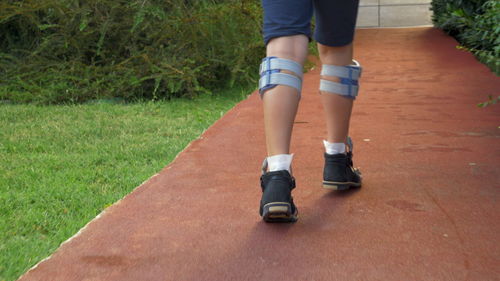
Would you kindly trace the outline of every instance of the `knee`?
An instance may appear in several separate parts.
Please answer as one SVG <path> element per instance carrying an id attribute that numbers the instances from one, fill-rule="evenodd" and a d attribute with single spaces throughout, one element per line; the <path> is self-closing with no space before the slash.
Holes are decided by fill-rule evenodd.
<path id="1" fill-rule="evenodd" d="M 267 45 L 267 57 L 263 59 L 260 69 L 259 91 L 262 96 L 267 91 L 279 85 L 282 85 L 290 87 L 296 90 L 300 98 L 301 89 L 302 89 L 303 64 L 306 59 L 308 50 L 308 37 L 304 35 L 294 35 L 290 36 L 277 37 L 270 40 Z"/>
<path id="2" fill-rule="evenodd" d="M 307 36 L 300 34 L 301 35 L 296 35 L 279 37 L 271 39 L 267 45 L 267 56 L 275 56 L 281 58 L 292 60 L 302 65 L 303 65 L 307 57 L 308 51 L 308 40 Z"/>
<path id="3" fill-rule="evenodd" d="M 348 44 L 343 46 L 329 46 L 318 43 L 318 50 L 322 63 L 327 64 L 347 65 L 351 63 L 353 52 L 353 46 L 352 42 Z"/>

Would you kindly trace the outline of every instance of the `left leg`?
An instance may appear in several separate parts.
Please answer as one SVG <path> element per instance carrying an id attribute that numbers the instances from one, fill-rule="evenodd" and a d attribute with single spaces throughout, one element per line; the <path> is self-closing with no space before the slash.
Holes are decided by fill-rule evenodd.
<path id="1" fill-rule="evenodd" d="M 299 103 L 300 91 L 294 88 L 283 85 L 279 85 L 262 93 L 264 112 L 265 131 L 267 151 L 268 157 L 283 154 L 289 154 L 291 136 L 295 117 Z M 267 57 L 276 57 L 291 60 L 297 62 L 302 67 L 306 58 L 308 50 L 307 47 L 308 40 L 306 36 L 302 35 L 294 35 L 275 38 L 270 41 L 267 46 Z M 288 71 L 281 71 L 294 76 L 295 74 Z"/>
<path id="2" fill-rule="evenodd" d="M 293 125 L 300 98 L 302 85 L 302 68 L 308 52 L 308 39 L 310 35 L 310 21 L 312 14 L 312 0 L 263 0 L 264 16 L 264 39 L 266 46 L 266 58 L 264 58 L 260 68 L 259 90 L 263 101 L 267 156 L 263 164 L 263 172 L 261 178 L 261 187 L 263 192 L 259 211 L 264 220 L 268 222 L 293 222 L 297 220 L 298 212 L 290 192 L 295 188 L 295 180 L 291 173 L 291 164 L 290 143 Z"/>

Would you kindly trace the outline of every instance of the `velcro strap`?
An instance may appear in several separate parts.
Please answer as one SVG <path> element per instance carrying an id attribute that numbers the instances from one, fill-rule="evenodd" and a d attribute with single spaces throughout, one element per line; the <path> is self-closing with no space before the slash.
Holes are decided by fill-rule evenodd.
<path id="1" fill-rule="evenodd" d="M 262 60 L 260 67 L 260 71 L 259 90 L 262 95 L 266 90 L 276 87 L 278 85 L 284 85 L 292 87 L 298 90 L 300 99 L 300 95 L 302 87 L 302 80 L 303 72 L 301 64 L 298 63 L 292 60 L 284 59 L 276 57 L 267 57 Z M 289 71 L 297 75 L 297 76 L 290 74 L 281 72 L 283 70 Z"/>
<path id="2" fill-rule="evenodd" d="M 347 136 L 347 141 L 346 143 L 349 149 L 349 153 L 350 151 L 352 154 L 353 148 L 353 142 L 350 136 Z"/>
<path id="3" fill-rule="evenodd" d="M 300 94 L 302 87 L 302 83 L 301 79 L 293 75 L 284 73 L 274 72 L 265 72 L 265 74 L 260 78 L 259 83 L 259 89 L 262 91 L 270 88 L 276 85 L 286 85 L 297 89 Z"/>
<path id="4" fill-rule="evenodd" d="M 260 74 L 261 76 L 266 72 L 274 70 L 285 70 L 290 71 L 294 73 L 299 77 L 302 78 L 303 74 L 303 70 L 301 65 L 298 63 L 292 60 L 284 59 L 276 57 L 267 57 L 262 60 L 262 62 L 260 66 Z"/>
<path id="5" fill-rule="evenodd" d="M 353 65 L 345 66 L 329 65 L 323 64 L 322 67 L 321 75 L 326 76 L 335 76 L 343 78 L 347 78 L 353 80 L 358 80 L 361 75 L 362 69 L 359 63 L 355 60 L 352 61 L 356 64 Z"/>
<path id="6" fill-rule="evenodd" d="M 323 91 L 348 97 L 354 99 L 355 99 L 358 93 L 358 85 L 351 83 L 340 83 L 327 80 L 321 78 L 320 83 L 320 91 Z"/>

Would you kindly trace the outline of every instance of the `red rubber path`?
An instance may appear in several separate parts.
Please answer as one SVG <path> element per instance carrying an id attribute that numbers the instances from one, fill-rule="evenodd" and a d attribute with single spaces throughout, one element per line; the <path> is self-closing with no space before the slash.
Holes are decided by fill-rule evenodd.
<path id="1" fill-rule="evenodd" d="M 351 135 L 354 141 L 354 162 L 364 173 L 364 187 L 348 192 L 331 192 L 321 188 L 323 137 L 325 133 L 322 109 L 317 91 L 318 68 L 306 74 L 303 95 L 293 135 L 294 169 L 298 187 L 293 193 L 299 209 L 299 221 L 294 224 L 265 224 L 258 217 L 260 165 L 265 153 L 261 102 L 256 92 L 239 104 L 195 141 L 170 165 L 92 222 L 76 237 L 63 245 L 47 260 L 23 276 L 24 280 L 291 280 L 500 280 L 500 105 L 480 109 L 475 105 L 487 99 L 488 94 L 499 95 L 500 80 L 470 54 L 457 49 L 455 40 L 432 28 L 358 29 L 355 44 L 355 57 L 364 67 L 360 94 L 353 111 Z"/>

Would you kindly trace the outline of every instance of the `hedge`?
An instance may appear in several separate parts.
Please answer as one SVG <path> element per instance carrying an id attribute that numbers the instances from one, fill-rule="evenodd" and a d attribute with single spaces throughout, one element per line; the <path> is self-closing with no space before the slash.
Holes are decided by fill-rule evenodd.
<path id="1" fill-rule="evenodd" d="M 433 11 L 433 22 L 436 27 L 440 28 L 448 34 L 456 38 L 461 45 L 461 48 L 471 51 L 478 59 L 489 67 L 497 76 L 500 75 L 500 1 L 496 0 L 433 0 L 430 7 Z"/>
<path id="2" fill-rule="evenodd" d="M 70 102 L 82 102 L 93 99 L 116 98 L 128 100 L 143 99 L 165 99 L 209 93 L 234 83 L 255 83 L 259 61 L 265 53 L 261 37 L 261 11 L 258 0 L 26 0 L 7 0 L 0 2 L 0 101 L 17 102 L 31 102 L 47 104 Z"/>

